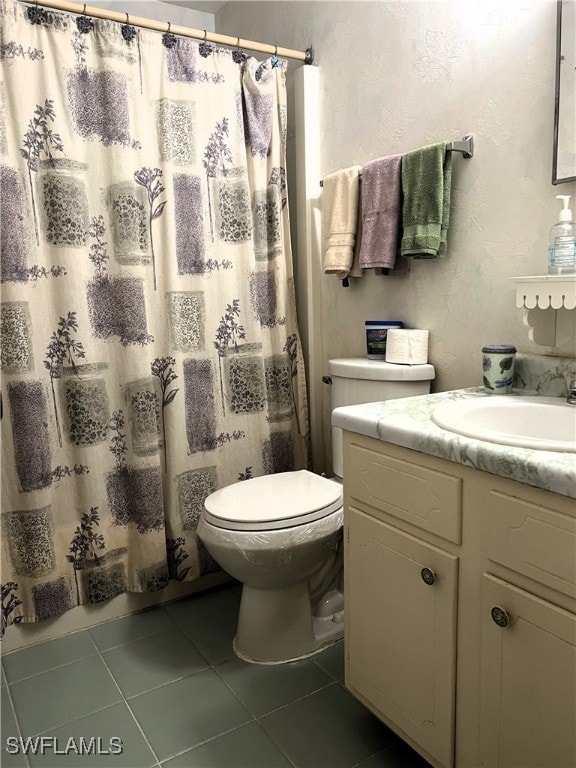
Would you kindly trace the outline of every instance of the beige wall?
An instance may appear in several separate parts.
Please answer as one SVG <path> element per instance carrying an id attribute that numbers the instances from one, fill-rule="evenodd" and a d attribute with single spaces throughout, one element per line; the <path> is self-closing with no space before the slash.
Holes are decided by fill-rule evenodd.
<path id="1" fill-rule="evenodd" d="M 521 351 L 576 356 L 576 312 L 562 314 L 556 348 L 538 348 L 530 342 L 515 303 L 515 292 L 508 276 L 546 273 L 547 230 L 555 223 L 560 206 L 554 195 L 574 193 L 574 184 L 551 185 L 556 7 L 555 0 L 475 0 L 351 2 L 241 2 L 234 0 L 216 14 L 216 30 L 221 33 L 303 49 L 312 43 L 321 75 L 322 174 L 392 153 L 407 151 L 432 142 L 474 134 L 475 156 L 470 161 L 455 155 L 449 252 L 445 260 L 416 262 L 407 279 L 380 278 L 370 273 L 345 290 L 333 275 L 322 278 L 324 360 L 336 356 L 355 356 L 364 354 L 364 319 L 402 319 L 407 326 L 430 329 L 430 361 L 437 367 L 436 391 L 480 384 L 479 353 L 484 343 L 514 342 Z"/>
<path id="2" fill-rule="evenodd" d="M 146 18 L 199 29 L 206 29 L 213 32 L 215 22 L 213 13 L 202 12 L 185 7 L 180 7 L 165 0 L 116 0 L 89 0 L 88 5 L 99 7 L 117 12 Z"/>

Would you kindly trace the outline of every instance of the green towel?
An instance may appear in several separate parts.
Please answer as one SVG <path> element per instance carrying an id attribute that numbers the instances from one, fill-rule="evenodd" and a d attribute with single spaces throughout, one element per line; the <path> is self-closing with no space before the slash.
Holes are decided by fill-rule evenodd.
<path id="1" fill-rule="evenodd" d="M 402 157 L 403 223 L 403 234 L 401 242 L 401 256 L 421 259 L 442 257 L 446 255 L 450 204 L 452 161 L 452 154 L 447 149 L 447 143 L 443 142 L 425 147 L 408 153 Z"/>

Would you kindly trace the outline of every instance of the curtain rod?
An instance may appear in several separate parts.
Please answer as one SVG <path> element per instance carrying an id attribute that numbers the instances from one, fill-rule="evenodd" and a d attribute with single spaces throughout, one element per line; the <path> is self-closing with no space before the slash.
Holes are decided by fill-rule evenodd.
<path id="1" fill-rule="evenodd" d="M 306 64 L 312 64 L 314 59 L 312 47 L 302 51 L 295 50 L 269 44 L 219 34 L 158 21 L 119 12 L 71 2 L 64 0 L 36 0 L 35 5 L 92 17 L 114 21 L 155 31 L 164 32 L 170 32 L 175 35 L 192 38 L 227 46 L 246 49 L 276 55 L 280 57 L 294 59 L 302 61 Z"/>

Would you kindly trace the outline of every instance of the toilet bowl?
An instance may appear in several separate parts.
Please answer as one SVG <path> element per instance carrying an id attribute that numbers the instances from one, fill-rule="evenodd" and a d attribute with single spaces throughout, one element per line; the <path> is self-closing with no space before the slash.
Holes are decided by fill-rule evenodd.
<path id="1" fill-rule="evenodd" d="M 198 526 L 198 535 L 216 562 L 243 585 L 234 650 L 241 659 L 256 663 L 282 663 L 314 654 L 342 637 L 344 628 L 342 524 L 342 430 L 332 427 L 334 480 L 304 470 L 261 476 L 222 488 L 207 496 Z M 332 407 L 427 394 L 436 371 L 430 364 L 406 366 L 365 359 L 347 358 L 329 361 L 332 386 Z"/>
<path id="2" fill-rule="evenodd" d="M 229 574 L 243 583 L 243 587 L 234 650 L 241 659 L 256 663 L 282 663 L 314 654 L 343 636 L 342 551 L 342 487 L 339 483 L 304 470 L 254 478 L 225 487 L 208 496 L 198 527 L 198 534 L 212 556 Z"/>

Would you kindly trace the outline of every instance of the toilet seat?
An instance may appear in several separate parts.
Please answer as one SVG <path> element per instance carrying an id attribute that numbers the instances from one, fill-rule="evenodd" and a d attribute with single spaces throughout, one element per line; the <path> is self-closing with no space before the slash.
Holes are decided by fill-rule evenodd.
<path id="1" fill-rule="evenodd" d="M 263 531 L 294 527 L 321 519 L 340 509 L 343 503 L 342 486 L 338 483 L 305 470 L 263 476 L 235 483 L 215 491 L 206 498 L 204 506 L 204 519 L 215 526 L 229 530 Z"/>

